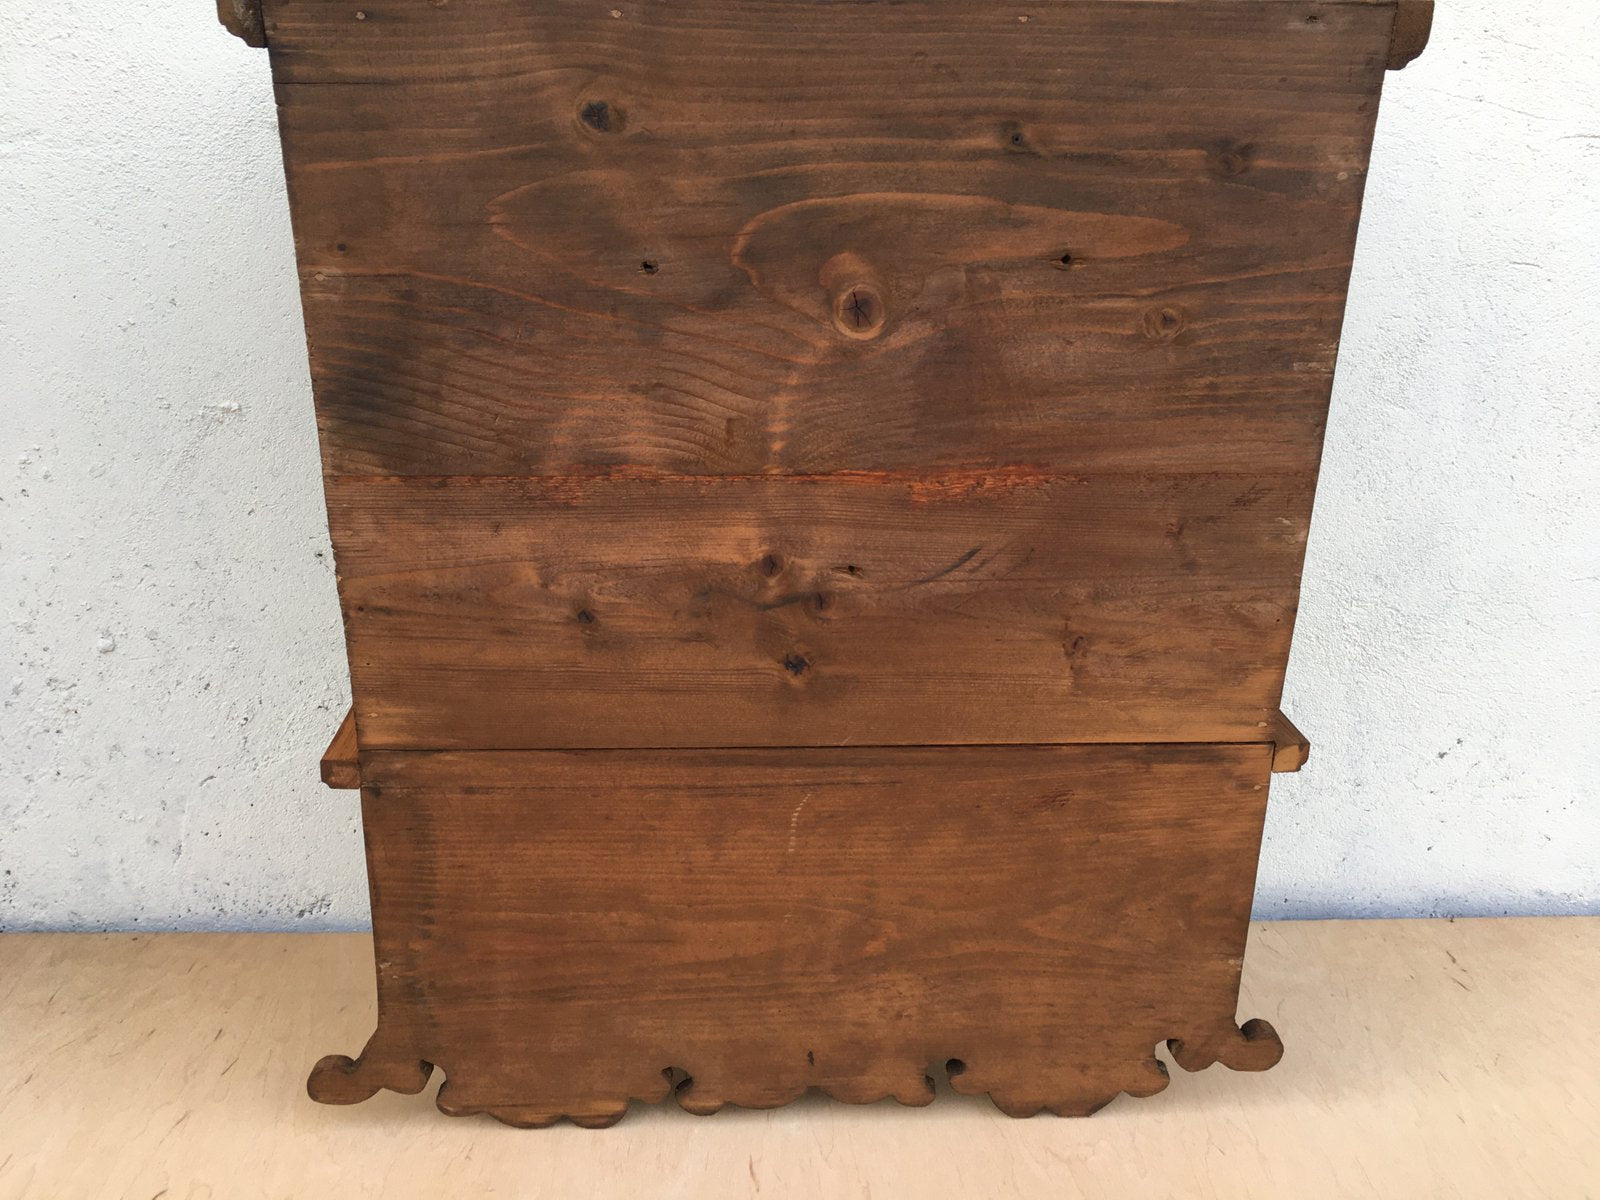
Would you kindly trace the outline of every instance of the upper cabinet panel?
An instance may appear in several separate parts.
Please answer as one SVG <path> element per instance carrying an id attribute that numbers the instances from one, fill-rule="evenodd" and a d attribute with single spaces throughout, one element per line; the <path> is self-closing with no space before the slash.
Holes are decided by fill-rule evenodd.
<path id="1" fill-rule="evenodd" d="M 330 475 L 754 474 L 1027 466 L 1043 471 L 1315 473 L 1380 85 L 1398 27 L 1394 4 L 1059 2 L 1014 7 L 981 0 L 867 4 L 780 0 L 356 2 L 267 0 L 264 27 L 277 82 L 325 466 Z"/>

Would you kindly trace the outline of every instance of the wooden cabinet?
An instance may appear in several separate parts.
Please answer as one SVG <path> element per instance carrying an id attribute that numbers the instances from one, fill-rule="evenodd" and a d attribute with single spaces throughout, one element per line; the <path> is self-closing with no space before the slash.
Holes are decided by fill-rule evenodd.
<path id="1" fill-rule="evenodd" d="M 323 768 L 330 782 L 362 785 L 378 961 L 379 1027 L 363 1056 L 319 1063 L 311 1094 L 340 1102 L 446 1075 L 439 1106 L 524 1123 L 604 1123 L 675 1088 L 686 1109 L 784 1103 L 813 1085 L 847 1100 L 931 1098 L 930 1066 L 1015 1113 L 1083 1111 L 1164 1085 L 1158 1041 L 1184 1066 L 1269 1067 L 1282 1049 L 1270 1027 L 1234 1014 L 1269 773 L 1301 765 L 1305 743 L 1278 711 L 1370 145 L 1384 72 L 1421 52 L 1432 10 L 1427 0 L 1056 0 L 1008 7 L 985 0 L 616 0 L 618 7 L 566 0 L 220 0 L 225 24 L 271 50 L 355 705 Z"/>

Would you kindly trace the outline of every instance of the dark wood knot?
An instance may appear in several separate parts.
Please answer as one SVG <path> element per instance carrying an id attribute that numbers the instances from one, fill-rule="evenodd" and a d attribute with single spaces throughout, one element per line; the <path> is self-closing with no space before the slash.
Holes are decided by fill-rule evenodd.
<path id="1" fill-rule="evenodd" d="M 1212 148 L 1208 155 L 1209 169 L 1214 176 L 1221 178 L 1235 178 L 1245 174 L 1253 168 L 1256 156 L 1256 148 L 1254 144 L 1228 141 Z"/>
<path id="2" fill-rule="evenodd" d="M 877 336 L 885 326 L 886 312 L 882 298 L 872 284 L 858 283 L 842 289 L 836 294 L 834 305 L 834 320 L 837 328 L 850 337 L 865 340 Z"/>
<path id="3" fill-rule="evenodd" d="M 592 132 L 603 134 L 619 133 L 623 124 L 623 112 L 607 100 L 591 100 L 583 103 L 579 108 L 578 117 L 580 124 Z"/>

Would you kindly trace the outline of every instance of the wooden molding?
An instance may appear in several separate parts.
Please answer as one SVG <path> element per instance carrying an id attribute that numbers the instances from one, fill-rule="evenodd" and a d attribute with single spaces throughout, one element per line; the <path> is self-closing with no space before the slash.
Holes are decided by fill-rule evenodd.
<path id="1" fill-rule="evenodd" d="M 329 787 L 335 789 L 359 789 L 361 785 L 357 738 L 352 707 L 348 710 L 322 757 L 320 767 L 322 781 Z"/>
<path id="2" fill-rule="evenodd" d="M 1308 760 L 1311 748 L 1309 740 L 1280 710 L 1269 732 L 1273 746 L 1272 773 L 1289 773 L 1298 772 Z"/>
<path id="3" fill-rule="evenodd" d="M 217 0 L 218 17 L 221 24 L 252 47 L 264 48 L 267 44 L 261 0 Z"/>
<path id="4" fill-rule="evenodd" d="M 1400 70 L 1418 57 L 1428 44 L 1434 17 L 1434 0 L 1397 0 L 1387 68 L 1391 70 Z"/>
<path id="5" fill-rule="evenodd" d="M 330 788 L 344 790 L 359 789 L 361 785 L 358 744 L 352 708 L 347 711 L 321 758 L 320 771 L 322 781 Z M 1267 729 L 1263 740 L 1273 745 L 1272 773 L 1296 773 L 1308 762 L 1311 746 L 1305 735 L 1280 711 Z"/>

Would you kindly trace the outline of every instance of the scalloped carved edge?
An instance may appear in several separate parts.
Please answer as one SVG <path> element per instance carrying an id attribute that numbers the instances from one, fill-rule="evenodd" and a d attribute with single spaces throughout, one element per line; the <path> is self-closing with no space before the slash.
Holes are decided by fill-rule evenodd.
<path id="1" fill-rule="evenodd" d="M 601 1098 L 559 1111 L 539 1106 L 457 1103 L 448 1077 L 435 1097 L 438 1111 L 450 1116 L 485 1115 L 516 1128 L 546 1128 L 564 1119 L 586 1129 L 605 1129 L 623 1119 L 633 1101 L 656 1105 L 671 1096 L 686 1113 L 707 1117 L 730 1105 L 753 1109 L 781 1107 L 814 1090 L 846 1104 L 868 1104 L 891 1098 L 908 1107 L 922 1107 L 935 1100 L 935 1082 L 924 1067 L 908 1071 L 905 1079 L 889 1086 L 866 1079 L 824 1087 L 802 1086 L 780 1097 L 731 1094 L 731 1089 L 707 1090 L 680 1068 L 661 1068 L 659 1085 L 632 1096 Z M 1115 1084 L 1092 1083 L 1085 1077 L 1069 1083 L 1044 1071 L 1036 1088 L 998 1071 L 971 1068 L 959 1059 L 948 1059 L 944 1065 L 952 1089 L 964 1095 L 987 1096 L 1004 1115 L 1022 1119 L 1046 1112 L 1063 1117 L 1087 1117 L 1123 1094 L 1142 1099 L 1163 1091 L 1171 1080 L 1167 1068 L 1153 1053 L 1131 1062 Z M 353 1105 L 384 1089 L 410 1095 L 422 1091 L 434 1071 L 433 1064 L 381 1043 L 376 1032 L 357 1060 L 340 1054 L 323 1057 L 314 1067 L 306 1085 L 309 1096 L 320 1103 Z M 1229 1025 L 1203 1038 L 1172 1038 L 1165 1043 L 1174 1060 L 1185 1072 L 1197 1072 L 1218 1063 L 1236 1071 L 1266 1071 L 1283 1056 L 1283 1044 L 1270 1023 L 1254 1018 L 1239 1026 Z"/>
<path id="2" fill-rule="evenodd" d="M 353 1060 L 347 1056 L 338 1054 L 325 1056 L 316 1063 L 307 1080 L 307 1093 L 315 1102 L 337 1105 L 355 1104 L 368 1099 L 383 1089 L 409 1095 L 420 1093 L 433 1075 L 433 1064 L 391 1049 L 380 1041 L 381 1030 L 370 1039 L 359 1057 Z"/>
<path id="3" fill-rule="evenodd" d="M 218 19 L 227 30 L 240 38 L 252 47 L 263 48 L 267 46 L 264 18 L 260 0 L 217 0 Z"/>
<path id="4" fill-rule="evenodd" d="M 1241 1028 L 1201 1041 L 1170 1039 L 1167 1044 L 1169 1051 L 1180 1067 L 1189 1072 L 1199 1071 L 1219 1062 L 1227 1068 L 1237 1071 L 1264 1071 L 1274 1066 L 1281 1060 L 1284 1050 L 1281 1040 L 1269 1022 L 1258 1018 L 1247 1021 Z"/>
<path id="5" fill-rule="evenodd" d="M 1421 55 L 1429 42 L 1434 18 L 1434 0 L 1397 0 L 1387 65 L 1388 70 L 1401 70 Z"/>

